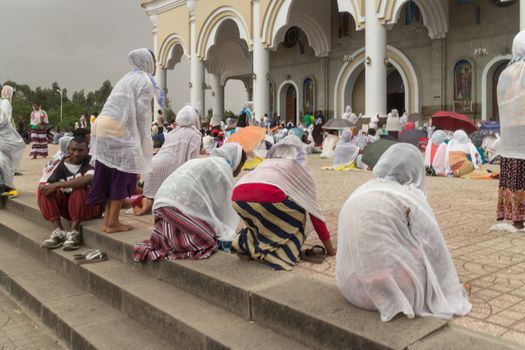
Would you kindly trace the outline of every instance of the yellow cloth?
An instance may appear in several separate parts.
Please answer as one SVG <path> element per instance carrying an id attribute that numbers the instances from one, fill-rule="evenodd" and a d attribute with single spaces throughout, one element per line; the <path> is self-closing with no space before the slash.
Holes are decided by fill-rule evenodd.
<path id="1" fill-rule="evenodd" d="M 243 170 L 253 170 L 263 162 L 263 159 L 258 157 L 254 157 L 246 161 L 242 169 Z"/>

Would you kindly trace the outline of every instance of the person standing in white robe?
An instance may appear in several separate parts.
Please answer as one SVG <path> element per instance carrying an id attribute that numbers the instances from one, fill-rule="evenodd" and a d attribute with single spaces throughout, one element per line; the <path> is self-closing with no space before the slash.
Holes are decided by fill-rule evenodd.
<path id="1" fill-rule="evenodd" d="M 14 88 L 8 85 L 4 85 L 1 92 L 0 107 L 0 194 L 5 196 L 14 197 L 18 194 L 14 186 L 14 175 L 23 155 L 25 144 L 22 138 L 13 126 L 12 119 L 12 107 L 11 103 L 14 97 Z"/>

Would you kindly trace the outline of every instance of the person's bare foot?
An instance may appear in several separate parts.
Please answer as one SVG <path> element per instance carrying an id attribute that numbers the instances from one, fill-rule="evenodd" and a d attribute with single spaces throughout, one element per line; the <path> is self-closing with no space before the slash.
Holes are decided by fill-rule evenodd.
<path id="1" fill-rule="evenodd" d="M 237 253 L 238 258 L 245 261 L 248 261 L 252 260 L 251 257 L 248 256 L 240 253 Z"/>
<path id="2" fill-rule="evenodd" d="M 133 226 L 128 225 L 120 223 L 115 224 L 117 225 L 110 226 L 106 226 L 106 228 L 104 232 L 109 233 L 113 233 L 130 231 L 134 229 Z"/>
<path id="3" fill-rule="evenodd" d="M 101 230 L 102 232 L 106 232 L 107 227 L 106 226 L 105 224 L 104 226 L 102 226 Z"/>
<path id="4" fill-rule="evenodd" d="M 142 216 L 147 214 L 147 211 L 142 207 L 143 208 L 139 207 L 133 207 L 133 212 L 135 216 Z"/>

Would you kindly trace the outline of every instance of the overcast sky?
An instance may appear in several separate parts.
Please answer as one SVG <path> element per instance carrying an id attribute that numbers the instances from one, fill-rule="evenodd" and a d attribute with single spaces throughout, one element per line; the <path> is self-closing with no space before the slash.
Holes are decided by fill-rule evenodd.
<path id="1" fill-rule="evenodd" d="M 70 96 L 73 91 L 83 89 L 87 92 L 98 89 L 104 80 L 109 79 L 113 85 L 129 70 L 127 54 L 130 50 L 141 47 L 153 48 L 152 25 L 138 0 L 0 0 L 0 81 L 12 80 L 18 83 L 26 83 L 33 88 L 50 86 L 52 82 L 57 81 L 61 87 L 67 88 Z M 176 111 L 190 98 L 188 87 L 189 71 L 187 60 L 169 72 L 169 96 Z M 236 113 L 243 101 L 230 101 L 230 96 L 235 99 L 243 89 L 239 82 L 231 82 L 227 84 L 225 109 L 229 109 L 229 102 Z M 212 102 L 208 94 L 206 104 L 206 108 L 211 108 Z"/>

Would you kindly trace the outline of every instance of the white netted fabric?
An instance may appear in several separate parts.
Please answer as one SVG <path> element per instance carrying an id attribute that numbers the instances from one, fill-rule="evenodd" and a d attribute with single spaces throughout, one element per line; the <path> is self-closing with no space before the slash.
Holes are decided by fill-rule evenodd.
<path id="1" fill-rule="evenodd" d="M 241 145 L 237 143 L 226 143 L 222 147 L 213 149 L 211 152 L 211 156 L 216 157 L 220 157 L 225 159 L 230 166 L 232 170 L 236 170 L 239 166 L 242 160 L 242 150 L 243 150 Z"/>
<path id="2" fill-rule="evenodd" d="M 322 158 L 332 158 L 334 154 L 334 148 L 338 142 L 339 141 L 339 137 L 334 135 L 330 135 L 324 139 L 323 144 L 323 148 L 322 152 L 320 156 Z"/>
<path id="3" fill-rule="evenodd" d="M 358 307 L 370 310 L 379 310 L 382 321 L 388 321 L 401 312 L 411 319 L 415 316 L 431 316 L 448 319 L 455 315 L 466 315 L 471 309 L 466 293 L 458 278 L 457 273 L 435 217 L 426 199 L 424 188 L 424 163 L 419 151 L 412 145 L 397 144 L 393 146 L 383 155 L 374 169 L 377 179 L 371 180 L 360 187 L 352 194 L 343 207 L 339 219 L 339 230 L 336 269 L 336 282 L 339 289 L 346 299 Z"/>
<path id="4" fill-rule="evenodd" d="M 128 173 L 139 174 L 146 174 L 152 171 L 151 162 L 153 151 L 153 142 L 151 137 L 152 103 L 156 90 L 150 77 L 154 70 L 154 58 L 147 49 L 139 49 L 131 52 L 128 57 L 134 70 L 126 74 L 114 87 L 100 114 L 93 126 L 91 145 L 92 164 L 98 161 L 109 167 Z"/>
<path id="5" fill-rule="evenodd" d="M 501 138 L 499 147 L 500 155 L 506 158 L 525 159 L 525 58 L 525 31 L 521 31 L 515 38 L 513 44 L 513 58 L 510 65 L 504 70 L 499 79 L 497 90 L 500 116 L 501 134 Z"/>
<path id="6" fill-rule="evenodd" d="M 6 85 L 2 89 L 0 103 L 0 169 L 1 169 L 5 184 L 9 187 L 14 187 L 14 183 L 13 178 L 17 167 L 22 159 L 25 147 L 25 143 L 12 124 L 12 110 L 11 101 L 14 91 L 13 87 Z"/>
<path id="7" fill-rule="evenodd" d="M 163 182 L 156 195 L 153 207 L 154 210 L 163 207 L 174 207 L 187 216 L 206 222 L 214 231 L 219 240 L 232 241 L 235 235 L 240 219 L 233 208 L 231 199 L 234 183 L 231 167 L 225 159 L 218 157 L 211 157 L 207 158 L 190 160 L 181 166 Z"/>
<path id="8" fill-rule="evenodd" d="M 319 219 L 324 221 L 321 209 L 317 201 L 316 194 L 316 189 L 311 170 L 300 161 L 289 159 L 291 158 L 273 158 L 265 160 L 254 170 L 243 177 L 237 185 L 254 183 L 257 184 L 267 184 L 277 187 L 300 206 L 308 212 Z M 269 156 L 273 149 L 291 149 L 293 145 L 281 145 L 277 144 L 269 151 Z M 301 152 L 299 148 L 295 147 L 298 151 L 297 155 L 300 156 Z M 280 153 L 276 151 L 274 154 Z M 290 156 L 292 154 L 287 152 Z"/>
<path id="9" fill-rule="evenodd" d="M 360 148 L 352 143 L 352 133 L 348 130 L 346 130 L 342 133 L 340 142 L 336 146 L 334 155 L 333 160 L 333 164 L 334 168 L 338 168 L 342 166 L 345 166 L 350 164 L 356 160 L 359 154 Z"/>
<path id="10" fill-rule="evenodd" d="M 445 159 L 446 174 L 451 173 L 450 152 L 462 152 L 469 155 L 475 169 L 479 169 L 482 163 L 481 158 L 476 148 L 469 138 L 465 131 L 461 130 L 454 131 L 451 141 L 447 144 Z"/>

